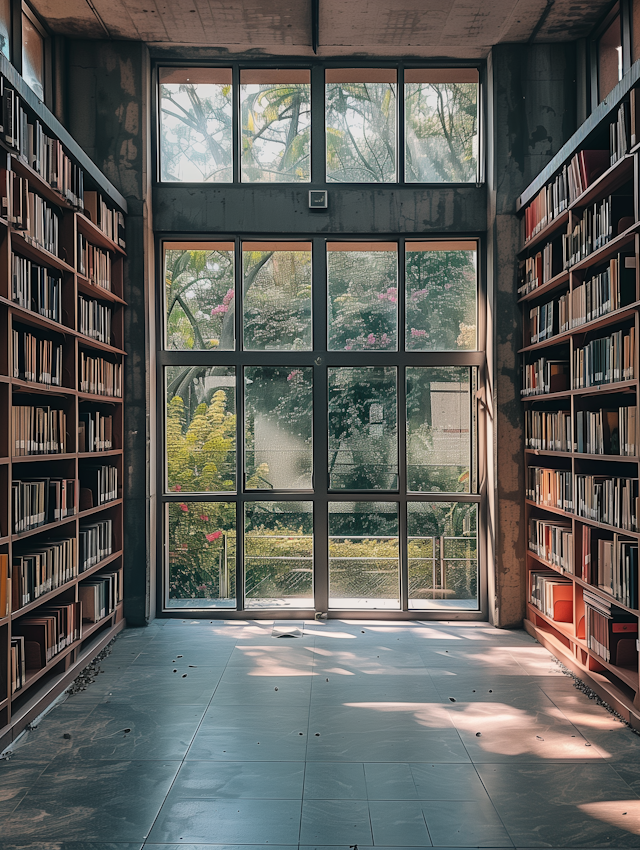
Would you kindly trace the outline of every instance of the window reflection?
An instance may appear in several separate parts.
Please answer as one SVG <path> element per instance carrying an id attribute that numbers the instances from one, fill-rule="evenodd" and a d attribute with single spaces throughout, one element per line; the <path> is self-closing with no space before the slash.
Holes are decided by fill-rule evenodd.
<path id="1" fill-rule="evenodd" d="M 159 71 L 160 89 L 160 150 L 161 180 L 177 182 L 231 182 L 233 178 L 232 155 L 232 88 L 231 69 L 205 68 L 196 69 L 164 68 Z"/>
<path id="2" fill-rule="evenodd" d="M 241 70 L 240 102 L 242 135 L 242 180 L 248 182 L 309 182 L 310 175 L 310 70 L 269 70 Z"/>
<path id="3" fill-rule="evenodd" d="M 405 70 L 405 179 L 409 182 L 475 182 L 477 178 L 478 138 L 478 73 L 476 69 L 426 70 L 409 70 Z"/>
<path id="4" fill-rule="evenodd" d="M 327 243 L 329 350 L 361 351 L 366 350 L 397 350 L 398 275 L 397 260 L 397 244 L 377 242 L 365 243 L 336 243 Z"/>
<path id="5" fill-rule="evenodd" d="M 166 347 L 172 350 L 233 350 L 235 333 L 234 308 L 234 243 L 190 243 L 165 243 L 165 297 L 166 319 L 165 323 Z"/>
<path id="6" fill-rule="evenodd" d="M 27 15 L 23 13 L 22 18 L 22 61 L 23 65 L 22 76 L 27 84 L 40 99 L 44 101 L 44 40 L 42 35 Z"/>
<path id="7" fill-rule="evenodd" d="M 325 71 L 326 89 L 326 157 L 328 182 L 377 183 L 388 183 L 396 180 L 396 71 L 392 69 L 336 69 Z"/>

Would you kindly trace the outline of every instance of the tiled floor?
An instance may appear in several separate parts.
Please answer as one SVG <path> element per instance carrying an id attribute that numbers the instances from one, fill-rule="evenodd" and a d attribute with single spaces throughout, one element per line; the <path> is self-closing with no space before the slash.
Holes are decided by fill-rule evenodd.
<path id="1" fill-rule="evenodd" d="M 270 622 L 156 621 L 145 630 L 128 630 L 118 639 L 95 684 L 55 708 L 0 766 L 0 850 L 17 847 L 44 850 L 173 850 L 177 848 L 231 850 L 370 847 L 515 848 L 640 848 L 640 739 L 576 690 L 544 649 L 524 633 L 495 630 L 485 624 L 364 623 L 337 621 L 306 624 L 304 638 L 272 638 Z"/>

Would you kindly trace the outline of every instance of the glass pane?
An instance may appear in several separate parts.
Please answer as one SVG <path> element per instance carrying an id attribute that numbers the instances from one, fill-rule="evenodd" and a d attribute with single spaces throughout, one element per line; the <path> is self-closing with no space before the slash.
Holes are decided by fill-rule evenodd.
<path id="1" fill-rule="evenodd" d="M 406 349 L 412 351 L 428 351 L 475 350 L 477 346 L 476 322 L 477 304 L 476 244 L 472 242 L 426 242 L 406 244 Z"/>
<path id="2" fill-rule="evenodd" d="M 387 183 L 396 181 L 396 71 L 361 71 L 354 69 L 349 71 L 326 71 L 326 153 L 328 182 L 357 183 Z"/>
<path id="3" fill-rule="evenodd" d="M 22 14 L 22 37 L 23 41 L 22 56 L 23 69 L 22 74 L 26 83 L 40 99 L 44 101 L 44 39 L 26 14 Z"/>
<path id="4" fill-rule="evenodd" d="M 242 129 L 242 180 L 248 182 L 305 182 L 310 180 L 310 71 L 252 70 L 241 72 L 240 102 Z"/>
<path id="5" fill-rule="evenodd" d="M 304 608 L 313 607 L 313 503 L 309 501 L 303 502 L 280 502 L 252 502 L 245 505 L 244 563 L 245 567 L 245 608 Z"/>
<path id="6" fill-rule="evenodd" d="M 235 572 L 236 568 L 236 541 L 235 504 L 230 502 L 185 502 L 168 504 L 167 543 L 169 575 L 167 608 L 236 608 Z"/>
<path id="7" fill-rule="evenodd" d="M 243 243 L 244 350 L 311 350 L 311 243 Z"/>
<path id="8" fill-rule="evenodd" d="M 376 250 L 375 243 L 360 246 L 356 243 L 329 243 L 327 247 L 328 281 L 328 316 L 329 350 L 397 350 L 397 246 L 393 243 L 387 244 L 385 249 Z"/>
<path id="9" fill-rule="evenodd" d="M 195 493 L 231 491 L 235 489 L 236 463 L 235 369 L 231 367 L 178 366 L 166 368 L 166 442 L 167 488 L 173 492 Z"/>
<path id="10" fill-rule="evenodd" d="M 171 69 L 160 69 L 160 146 L 161 180 L 177 182 L 231 182 L 233 178 L 232 157 L 232 90 L 230 69 L 193 69 L 175 68 Z"/>
<path id="11" fill-rule="evenodd" d="M 413 73 L 406 71 L 405 80 L 416 77 L 416 81 L 405 82 L 405 179 L 409 183 L 422 182 L 436 183 L 449 182 L 477 182 L 478 133 L 478 82 L 457 82 L 453 79 L 442 79 L 446 72 Z M 477 77 L 477 72 L 453 72 L 450 77 Z"/>
<path id="12" fill-rule="evenodd" d="M 409 609 L 453 609 L 476 610 L 478 606 L 478 574 L 477 505 L 457 502 L 424 502 L 408 504 L 408 569 Z"/>
<path id="13" fill-rule="evenodd" d="M 328 369 L 329 455 L 329 487 L 334 490 L 395 490 L 398 484 L 396 395 L 397 373 L 394 367 L 345 367 Z"/>
<path id="14" fill-rule="evenodd" d="M 472 397 L 470 379 L 472 370 L 466 367 L 408 367 L 406 372 L 407 434 L 407 487 L 410 492 L 470 492 L 473 483 L 470 468 L 472 453 L 471 414 Z M 473 398 L 475 404 L 475 379 Z"/>
<path id="15" fill-rule="evenodd" d="M 165 248 L 166 348 L 173 350 L 233 350 L 235 342 L 234 277 L 234 256 L 233 243 L 166 243 Z"/>
<path id="16" fill-rule="evenodd" d="M 11 21 L 11 0 L 0 0 L 0 52 L 8 59 L 10 59 L 10 43 Z"/>
<path id="17" fill-rule="evenodd" d="M 273 489 L 292 490 L 312 488 L 312 461 L 313 369 L 309 367 L 246 367 L 245 373 L 245 488 L 250 489 Z"/>
<path id="18" fill-rule="evenodd" d="M 399 566 L 398 507 L 396 503 L 371 502 L 343 502 L 329 504 L 329 603 L 331 608 L 376 608 L 399 609 Z"/>
<path id="19" fill-rule="evenodd" d="M 598 86 L 599 100 L 602 101 L 622 78 L 622 53 L 621 20 L 619 15 L 617 15 L 598 41 Z"/>

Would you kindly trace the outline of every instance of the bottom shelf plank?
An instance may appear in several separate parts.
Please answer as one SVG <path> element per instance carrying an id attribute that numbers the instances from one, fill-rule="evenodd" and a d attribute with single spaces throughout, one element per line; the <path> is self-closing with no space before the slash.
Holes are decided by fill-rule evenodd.
<path id="1" fill-rule="evenodd" d="M 625 675 L 619 675 L 619 670 L 624 674 L 631 672 L 620 668 L 615 668 L 594 657 L 597 662 L 617 676 L 624 685 L 619 686 L 602 673 L 590 669 L 578 659 L 568 647 L 551 632 L 525 618 L 524 625 L 527 632 L 546 648 L 563 664 L 580 679 L 586 683 L 600 698 L 611 706 L 634 728 L 640 730 L 640 705 L 634 704 L 638 697 L 638 686 L 632 687 L 627 683 L 630 679 Z"/>

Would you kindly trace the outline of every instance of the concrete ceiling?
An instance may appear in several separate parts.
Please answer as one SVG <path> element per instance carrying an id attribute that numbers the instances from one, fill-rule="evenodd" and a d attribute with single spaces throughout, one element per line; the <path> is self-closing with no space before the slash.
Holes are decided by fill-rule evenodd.
<path id="1" fill-rule="evenodd" d="M 320 0 L 319 56 L 335 56 L 351 54 L 437 56 L 483 58 L 493 44 L 503 42 L 564 41 L 586 36 L 611 5 L 610 0 Z M 260 54 L 311 55 L 311 0 L 32 0 L 36 10 L 54 32 L 74 37 L 140 40 L 159 47 L 188 46 L 234 53 L 250 51 Z"/>

